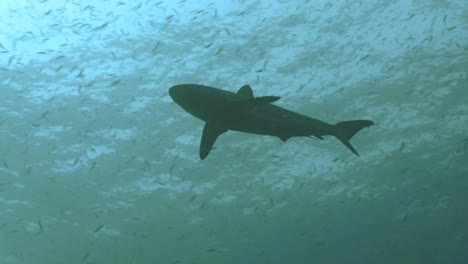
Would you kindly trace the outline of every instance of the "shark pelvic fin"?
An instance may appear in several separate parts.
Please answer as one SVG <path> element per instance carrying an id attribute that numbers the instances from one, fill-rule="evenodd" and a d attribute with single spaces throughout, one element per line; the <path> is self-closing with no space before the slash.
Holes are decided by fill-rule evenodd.
<path id="1" fill-rule="evenodd" d="M 201 140 L 199 153 L 201 160 L 205 159 L 208 155 L 214 144 L 217 138 L 223 133 L 227 131 L 228 130 L 214 123 L 209 123 L 207 122 L 204 127 Z"/>

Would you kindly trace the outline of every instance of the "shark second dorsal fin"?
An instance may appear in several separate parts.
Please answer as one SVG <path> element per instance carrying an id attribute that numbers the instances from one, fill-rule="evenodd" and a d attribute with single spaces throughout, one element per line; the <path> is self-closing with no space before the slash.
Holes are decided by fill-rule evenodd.
<path id="1" fill-rule="evenodd" d="M 258 106 L 259 106 L 274 102 L 280 99 L 280 97 L 276 96 L 263 96 L 261 97 L 257 97 L 248 99 L 240 100 L 232 103 L 235 105 L 235 106 L 247 111 L 249 111 L 254 108 Z"/>
<path id="2" fill-rule="evenodd" d="M 246 100 L 249 102 L 254 104 L 255 105 L 270 103 L 274 102 L 280 99 L 282 97 L 276 96 L 263 96 L 261 97 L 257 97 L 252 99 Z"/>
<path id="3" fill-rule="evenodd" d="M 207 122 L 204 127 L 201 140 L 199 153 L 202 160 L 206 158 L 207 157 L 215 142 L 218 137 L 223 133 L 227 131 L 228 130 L 214 123 L 209 123 Z"/>
<path id="4" fill-rule="evenodd" d="M 242 86 L 238 91 L 237 94 L 241 94 L 246 96 L 249 97 L 253 98 L 254 97 L 253 95 L 253 91 L 251 87 L 249 86 L 251 85 L 246 85 Z"/>

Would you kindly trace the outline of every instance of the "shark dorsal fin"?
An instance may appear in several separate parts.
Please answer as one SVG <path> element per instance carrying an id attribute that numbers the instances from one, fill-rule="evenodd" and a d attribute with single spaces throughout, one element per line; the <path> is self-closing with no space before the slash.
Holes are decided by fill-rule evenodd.
<path id="1" fill-rule="evenodd" d="M 238 91 L 237 94 L 245 95 L 245 96 L 253 98 L 254 97 L 253 95 L 253 91 L 251 87 L 249 86 L 251 85 L 246 85 L 242 86 Z"/>
<path id="2" fill-rule="evenodd" d="M 199 153 L 202 160 L 206 158 L 207 157 L 215 142 L 218 137 L 223 133 L 227 131 L 228 130 L 214 123 L 209 123 L 207 122 L 204 127 L 201 140 Z"/>

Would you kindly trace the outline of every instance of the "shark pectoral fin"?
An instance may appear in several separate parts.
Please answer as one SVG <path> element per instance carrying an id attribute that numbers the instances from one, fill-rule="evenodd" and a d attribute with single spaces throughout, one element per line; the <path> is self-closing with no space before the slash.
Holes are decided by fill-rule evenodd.
<path id="1" fill-rule="evenodd" d="M 224 128 L 213 123 L 206 123 L 204 127 L 201 141 L 199 154 L 201 159 L 205 159 L 208 155 L 214 144 L 217 138 L 223 133 L 227 131 L 228 130 Z"/>
<path id="2" fill-rule="evenodd" d="M 255 97 L 253 95 L 253 91 L 251 87 L 249 86 L 251 85 L 245 85 L 243 86 L 238 90 L 237 94 L 245 95 L 246 96 L 251 98 Z"/>

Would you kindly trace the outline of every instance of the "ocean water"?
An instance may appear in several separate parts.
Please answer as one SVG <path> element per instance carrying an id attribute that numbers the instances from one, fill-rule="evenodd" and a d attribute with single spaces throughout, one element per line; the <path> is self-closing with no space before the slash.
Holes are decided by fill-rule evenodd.
<path id="1" fill-rule="evenodd" d="M 468 264 L 468 6 L 465 0 L 391 1 L 279 1 L 200 1 L 180 0 L 116 1 L 0 0 L 0 263 L 55 264 L 81 263 L 244 264 L 425 263 Z M 256 96 L 281 96 L 275 105 L 333 124 L 343 120 L 372 119 L 376 124 L 361 131 L 350 140 L 361 156 L 356 156 L 334 137 L 317 140 L 297 136 L 284 143 L 277 138 L 229 131 L 218 138 L 209 156 L 201 161 L 198 154 L 203 123 L 174 103 L 168 92 L 169 87 L 183 83 L 203 84 L 234 92 L 249 83 Z"/>

